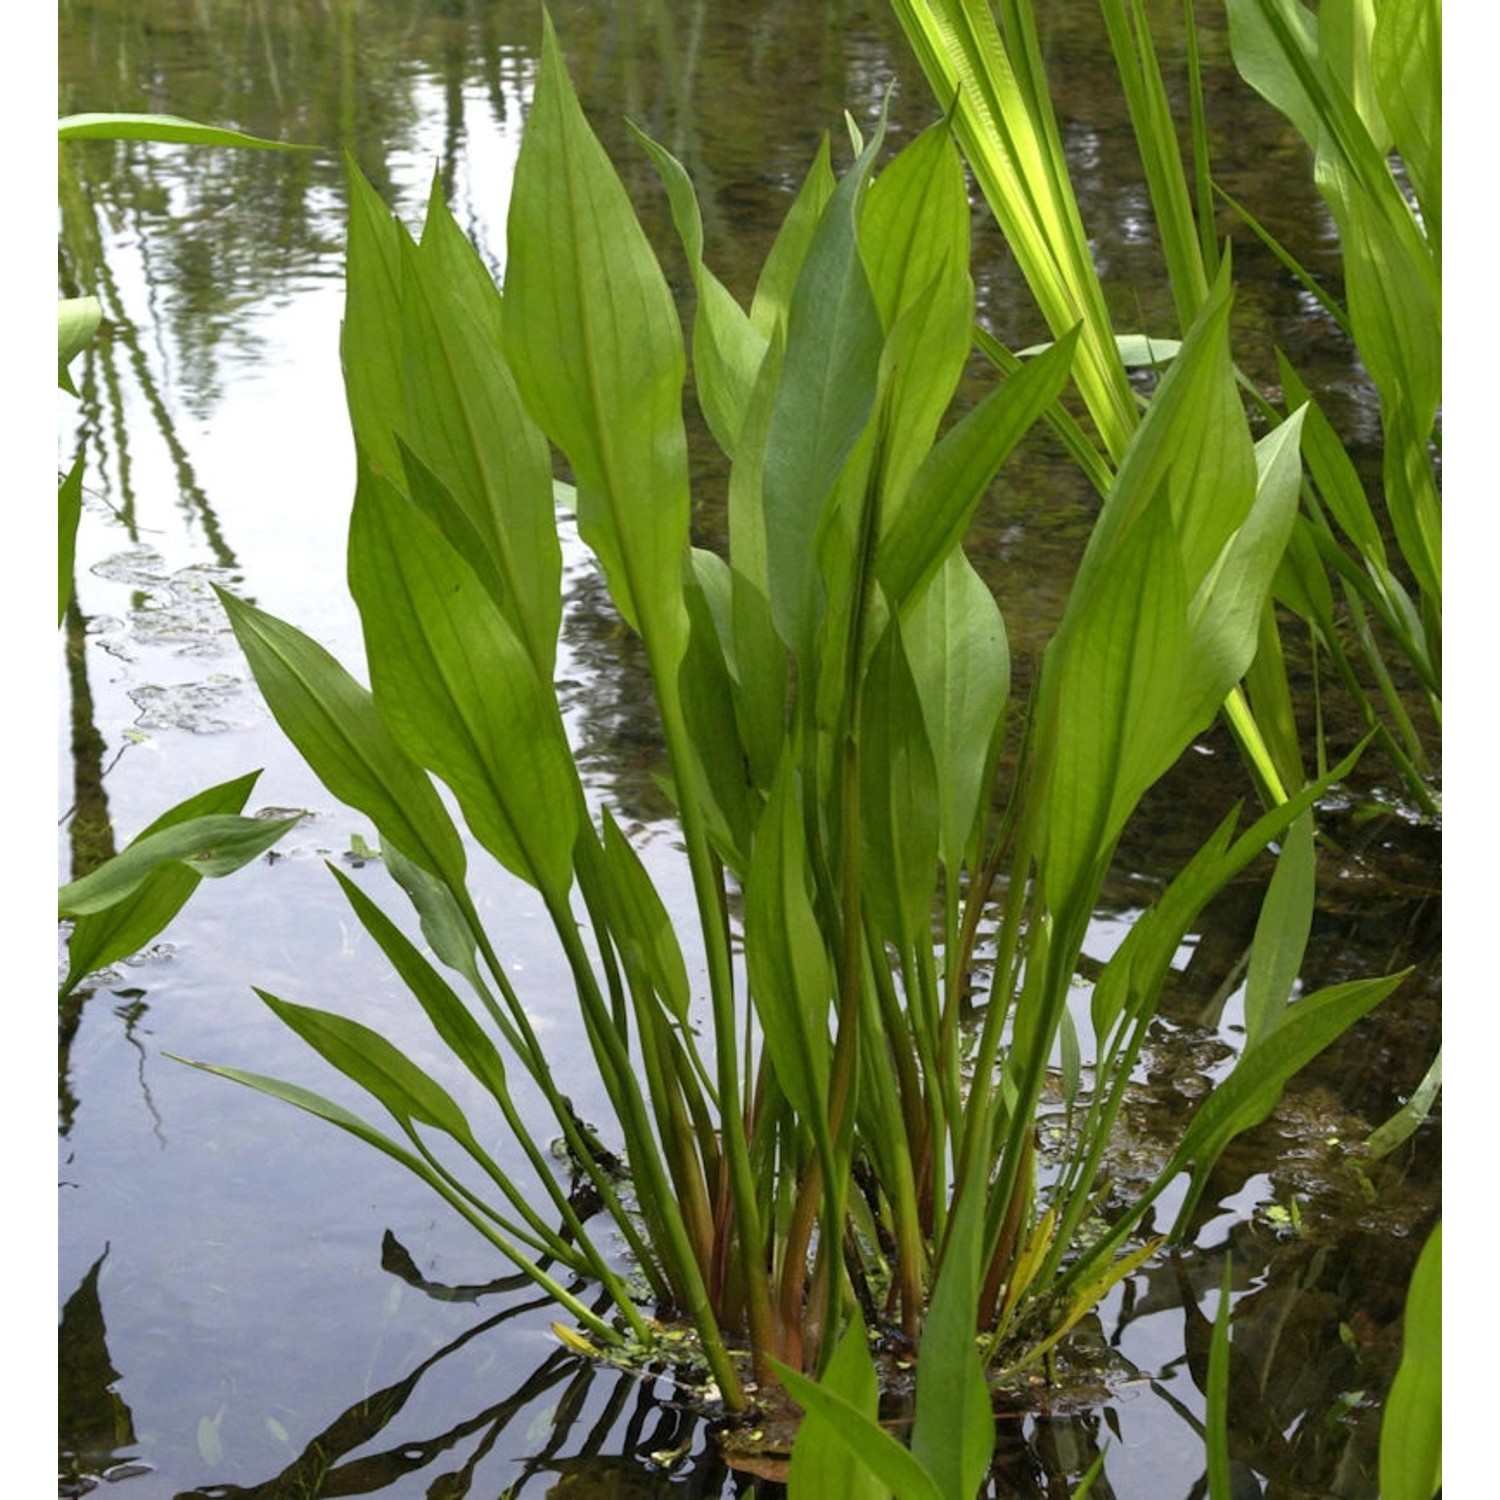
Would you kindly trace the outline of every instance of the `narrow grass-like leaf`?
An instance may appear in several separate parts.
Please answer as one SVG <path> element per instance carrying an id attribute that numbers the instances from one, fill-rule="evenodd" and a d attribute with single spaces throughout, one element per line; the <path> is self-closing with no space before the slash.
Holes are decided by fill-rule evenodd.
<path id="1" fill-rule="evenodd" d="M 1207 1480 L 1209 1500 L 1232 1500 L 1233 1489 L 1230 1471 L 1229 1436 L 1230 1315 L 1231 1264 L 1226 1256 L 1217 1312 L 1211 1337 L 1204 1425 L 1207 1454 Z"/>
<path id="2" fill-rule="evenodd" d="M 937 100 L 952 107 L 952 129 L 1055 338 L 1082 322 L 1083 332 L 1075 353 L 1075 378 L 1108 452 L 1117 460 L 1137 422 L 1133 399 L 1113 343 L 1113 330 L 1073 191 L 1033 23 L 1023 7 L 1003 37 L 986 0 L 894 0 L 894 9 Z"/>
<path id="3" fill-rule="evenodd" d="M 59 118 L 58 140 L 138 140 L 164 143 L 263 149 L 280 151 L 319 150 L 315 146 L 264 139 L 223 127 L 209 126 L 177 116 L 154 114 L 105 113 L 82 113 Z"/>
<path id="4" fill-rule="evenodd" d="M 1193 1180 L 1173 1231 L 1177 1233 L 1186 1224 L 1214 1164 L 1229 1139 L 1265 1119 L 1275 1106 L 1288 1079 L 1390 993 L 1407 977 L 1405 971 L 1391 976 L 1336 985 L 1304 997 L 1289 1008 L 1271 1032 L 1254 1050 L 1244 1053 L 1227 1079 L 1219 1083 L 1190 1121 L 1172 1158 L 1171 1171 L 1193 1163 Z"/>
<path id="5" fill-rule="evenodd" d="M 1272 1030 L 1285 1008 L 1301 965 L 1313 919 L 1316 867 L 1313 815 L 1309 812 L 1295 821 L 1287 832 L 1261 910 L 1250 955 L 1245 997 L 1246 1051 L 1254 1047 Z"/>
<path id="6" fill-rule="evenodd" d="M 1138 0 L 1124 0 L 1105 0 L 1102 11 L 1127 102 L 1181 328 L 1191 325 L 1208 294 L 1209 284 L 1195 217 L 1182 164 L 1175 123 L 1156 53 L 1146 9 Z"/>
<path id="7" fill-rule="evenodd" d="M 1371 63 L 1375 88 L 1396 148 L 1419 200 L 1424 228 L 1440 255 L 1442 214 L 1441 0 L 1388 0 L 1380 9 L 1371 44 Z"/>

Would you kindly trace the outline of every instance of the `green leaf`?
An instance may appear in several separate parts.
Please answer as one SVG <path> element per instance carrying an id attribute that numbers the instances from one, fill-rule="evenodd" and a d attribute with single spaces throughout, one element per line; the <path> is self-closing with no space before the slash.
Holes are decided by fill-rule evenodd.
<path id="1" fill-rule="evenodd" d="M 688 1024 L 691 993 L 686 966 L 671 918 L 639 856 L 621 832 L 607 807 L 603 813 L 605 866 L 610 878 L 611 934 L 627 961 L 644 974 L 667 1010 L 683 1025 Z"/>
<path id="2" fill-rule="evenodd" d="M 1297 1000 L 1255 1049 L 1244 1053 L 1227 1079 L 1218 1085 L 1194 1114 L 1169 1164 L 1169 1174 L 1193 1162 L 1193 1181 L 1177 1219 L 1174 1234 L 1185 1225 L 1217 1158 L 1232 1137 L 1264 1120 L 1273 1110 L 1288 1079 L 1389 994 L 1405 979 L 1405 971 L 1396 975 L 1336 985 Z"/>
<path id="3" fill-rule="evenodd" d="M 1076 338 L 1076 331 L 994 390 L 944 436 L 921 463 L 904 494 L 895 496 L 884 512 L 875 572 L 894 611 L 904 611 L 936 574 L 967 531 L 972 516 L 999 467 L 1060 392 L 1068 377 Z"/>
<path id="4" fill-rule="evenodd" d="M 783 335 L 796 283 L 826 205 L 837 187 L 831 164 L 829 137 L 823 134 L 811 166 L 775 238 L 760 275 L 751 310 L 752 323 L 770 340 L 779 327 Z"/>
<path id="5" fill-rule="evenodd" d="M 1207 1456 L 1207 1477 L 1209 1500 L 1232 1500 L 1233 1492 L 1230 1469 L 1229 1441 L 1230 1315 L 1231 1264 L 1226 1256 L 1218 1308 L 1211 1337 L 1204 1427 Z"/>
<path id="6" fill-rule="evenodd" d="M 1256 1047 L 1283 1016 L 1302 962 L 1313 918 L 1316 872 L 1313 813 L 1307 812 L 1289 827 L 1260 913 L 1250 955 L 1245 997 L 1246 1050 Z"/>
<path id="7" fill-rule="evenodd" d="M 87 296 L 77 298 L 61 299 L 58 304 L 58 387 L 76 398 L 78 394 L 67 367 L 94 336 L 102 316 L 102 309 L 97 297 Z"/>
<path id="8" fill-rule="evenodd" d="M 415 997 L 448 1049 L 482 1085 L 502 1098 L 507 1092 L 505 1064 L 497 1048 L 456 993 L 359 885 L 333 865 L 328 865 L 365 929 L 371 934 L 401 978 L 410 994 Z"/>
<path id="9" fill-rule="evenodd" d="M 156 828 L 154 832 L 142 834 L 124 850 L 87 875 L 58 889 L 59 918 L 98 913 L 135 894 L 155 871 L 179 863 L 198 876 L 218 878 L 238 870 L 269 849 L 302 819 L 300 815 L 283 819 L 244 818 L 227 815 L 206 815 Z"/>
<path id="10" fill-rule="evenodd" d="M 350 157 L 346 162 L 349 203 L 345 308 L 339 341 L 347 401 L 357 449 L 366 464 L 399 485 L 406 481 L 397 436 L 406 426 L 402 324 L 402 246 L 411 240 Z"/>
<path id="11" fill-rule="evenodd" d="M 916 138 L 872 182 L 859 218 L 860 247 L 887 336 L 882 368 L 894 382 L 889 421 L 893 437 L 886 463 L 886 485 L 891 494 L 904 491 L 916 466 L 928 452 L 964 369 L 970 347 L 974 297 L 969 271 L 970 215 L 965 175 L 946 123 L 939 121 Z"/>
<path id="12" fill-rule="evenodd" d="M 763 1039 L 783 1091 L 798 1115 L 816 1133 L 827 1133 L 826 1097 L 832 1045 L 829 1034 L 830 1005 L 834 991 L 833 972 L 809 892 L 809 876 L 795 772 L 789 754 L 784 758 L 756 836 L 745 884 L 745 951 L 750 990 L 761 1024 Z"/>
<path id="13" fill-rule="evenodd" d="M 840 182 L 822 214 L 797 281 L 789 312 L 786 349 L 766 440 L 762 497 L 771 613 L 780 637 L 796 653 L 807 649 L 817 614 L 816 542 L 834 485 L 872 416 L 884 332 L 860 254 L 856 233 L 859 199 L 884 133 L 883 128 Z"/>
<path id="14" fill-rule="evenodd" d="M 1415 1091 L 1401 1108 L 1367 1137 L 1366 1147 L 1372 1157 L 1379 1157 L 1387 1154 L 1410 1137 L 1428 1117 L 1442 1082 L 1442 1049 L 1440 1045 L 1436 1055 Z"/>
<path id="15" fill-rule="evenodd" d="M 371 1093 L 399 1122 L 426 1124 L 465 1144 L 474 1140 L 462 1110 L 442 1087 L 381 1034 L 349 1018 L 282 1000 L 257 988 L 256 993 L 278 1017 L 336 1069 Z"/>
<path id="16" fill-rule="evenodd" d="M 901 1500 L 950 1500 L 907 1448 L 846 1399 L 818 1385 L 771 1356 L 768 1361 L 789 1392 L 808 1415 L 816 1414 L 832 1437 L 883 1482 Z"/>
<path id="17" fill-rule="evenodd" d="M 1012 11 L 1003 32 L 990 7 L 967 0 L 893 0 L 893 7 L 940 106 L 949 111 L 953 132 L 1055 338 L 1082 322 L 1083 330 L 1075 351 L 1075 380 L 1108 452 L 1117 461 L 1137 423 L 1132 394 L 1114 343 L 1113 329 L 1075 196 L 1034 25 Z"/>
<path id="18" fill-rule="evenodd" d="M 367 1144 L 398 1161 L 419 1176 L 428 1177 L 430 1170 L 420 1158 L 342 1106 L 308 1089 L 245 1070 L 188 1059 L 169 1053 L 165 1055 L 203 1072 L 240 1083 L 267 1096 L 292 1105 L 337 1126 Z"/>
<path id="19" fill-rule="evenodd" d="M 1092 588 L 1073 587 L 1067 617 L 1045 656 L 1039 719 L 1052 757 L 1041 831 L 1043 880 L 1048 907 L 1057 912 L 1091 899 L 1092 883 L 1140 796 L 1175 760 L 1204 717 L 1187 718 L 1183 710 L 1184 668 L 1190 645 L 1187 627 L 1188 589 L 1164 496 L 1113 549 L 1112 569 Z"/>
<path id="20" fill-rule="evenodd" d="M 767 596 L 735 567 L 731 576 L 732 625 L 734 649 L 735 717 L 753 785 L 767 792 L 775 777 L 786 732 L 790 672 L 789 659 L 776 634 Z"/>
<path id="21" fill-rule="evenodd" d="M 1424 227 L 1436 247 L 1441 247 L 1442 197 L 1441 0 L 1386 0 L 1379 11 L 1371 45 L 1374 85 L 1397 150 L 1420 202 Z"/>
<path id="22" fill-rule="evenodd" d="M 69 967 L 61 992 L 69 994 L 84 977 L 144 948 L 177 915 L 203 877 L 199 871 L 174 860 L 155 870 L 132 893 L 111 905 L 76 919 L 68 943 Z M 240 813 L 260 773 L 256 771 L 204 790 L 165 812 L 139 834 L 133 844 L 157 832 L 207 815 Z"/>
<path id="23" fill-rule="evenodd" d="M 727 866 L 740 872 L 748 859 L 752 828 L 759 805 L 752 806 L 751 789 L 738 722 L 738 704 L 725 638 L 733 631 L 730 597 L 733 582 L 727 565 L 714 554 L 695 548 L 686 594 L 691 630 L 688 648 L 679 671 L 679 687 L 697 774 L 697 794 L 709 819 L 709 833 Z"/>
<path id="24" fill-rule="evenodd" d="M 1440 1222 L 1432 1231 L 1419 1258 L 1409 1287 L 1403 1321 L 1402 1357 L 1388 1397 L 1382 1423 L 1379 1462 L 1381 1500 L 1431 1500 L 1441 1487 L 1442 1387 L 1442 1296 L 1441 1291 L 1442 1227 Z"/>
<path id="25" fill-rule="evenodd" d="M 579 532 L 601 561 L 616 607 L 646 641 L 656 671 L 674 670 L 687 644 L 688 621 L 681 597 L 688 550 L 689 510 L 686 446 L 681 407 L 685 360 L 674 301 L 617 174 L 585 119 L 562 63 L 550 18 L 544 13 L 544 40 L 536 90 L 518 160 L 509 210 L 505 305 L 505 349 L 518 386 L 536 422 L 568 457 L 577 479 Z"/>
<path id="26" fill-rule="evenodd" d="M 976 1343 L 977 1305 L 982 1275 L 980 1240 L 985 1208 L 983 1175 L 988 1168 L 975 1157 L 953 1215 L 919 1349 L 912 1454 L 945 1497 L 974 1497 L 989 1469 L 996 1442 L 995 1420 L 984 1369 Z"/>
<path id="27" fill-rule="evenodd" d="M 224 592 L 217 592 L 272 715 L 332 796 L 367 815 L 385 840 L 455 889 L 462 889 L 466 864 L 463 847 L 449 815 L 426 773 L 398 744 L 378 712 L 371 692 L 355 681 L 328 652 L 293 627 Z"/>
<path id="28" fill-rule="evenodd" d="M 314 146 L 268 140 L 223 127 L 207 126 L 178 116 L 150 114 L 110 113 L 83 113 L 59 118 L 58 141 L 91 139 L 155 141 L 161 143 L 250 148 L 284 151 L 317 150 Z"/>
<path id="29" fill-rule="evenodd" d="M 1255 655 L 1262 609 L 1294 515 L 1297 481 L 1295 431 L 1273 431 L 1258 455 L 1250 440 L 1228 351 L 1229 265 L 1226 259 L 1212 296 L 1182 345 L 1128 450 L 1075 578 L 1062 624 L 1046 652 L 1037 713 L 1037 775 L 1053 777 L 1046 801 L 1032 811 L 1040 826 L 1047 902 L 1054 911 L 1081 910 L 1126 819 L 1144 793 L 1207 724 Z"/>
<path id="30" fill-rule="evenodd" d="M 551 460 L 544 437 L 527 412 L 499 349 L 500 296 L 435 192 L 420 250 L 402 239 L 401 272 L 404 437 L 452 498 L 435 512 L 447 535 L 480 572 L 497 580 L 496 601 L 526 643 L 540 675 L 552 676 L 561 611 L 561 560 L 552 493 Z"/>
<path id="31" fill-rule="evenodd" d="M 924 725 L 923 704 L 904 652 L 899 629 L 893 624 L 882 634 L 867 672 L 860 704 L 860 809 L 864 827 L 861 881 L 865 906 L 880 933 L 905 949 L 930 930 L 940 839 L 938 775 Z"/>
<path id="32" fill-rule="evenodd" d="M 804 1416 L 793 1445 L 788 1480 L 788 1500 L 818 1500 L 835 1496 L 852 1500 L 888 1500 L 891 1492 L 859 1454 L 840 1441 L 837 1432 L 825 1414 L 811 1409 Z M 844 1401 L 878 1429 L 879 1385 L 862 1320 L 856 1314 L 842 1334 L 820 1382 L 822 1390 Z"/>
<path id="33" fill-rule="evenodd" d="M 350 532 L 350 585 L 361 612 L 376 708 L 407 755 L 439 774 L 455 792 L 470 828 L 501 864 L 551 897 L 563 898 L 571 883 L 572 849 L 577 824 L 578 782 L 550 683 L 542 681 L 525 647 L 476 576 L 426 516 L 368 470 L 361 474 Z"/>
<path id="34" fill-rule="evenodd" d="M 1302 449 L 1309 471 L 1329 511 L 1362 556 L 1383 572 L 1387 569 L 1386 551 L 1377 521 L 1349 453 L 1291 365 L 1278 351 L 1278 372 L 1288 410 L 1304 407 Z"/>
<path id="35" fill-rule="evenodd" d="M 725 455 L 734 458 L 749 402 L 769 341 L 703 260 L 703 236 L 700 210 L 688 173 L 671 153 L 632 126 L 636 137 L 651 157 L 662 180 L 698 295 L 693 330 L 693 367 L 698 396 L 706 421 Z"/>
<path id="36" fill-rule="evenodd" d="M 991 776 L 1010 689 L 1010 660 L 1003 618 L 990 590 L 961 551 L 956 549 L 902 620 L 900 630 L 916 690 L 936 774 L 943 863 L 955 877 L 974 832 L 988 811 Z"/>
<path id="37" fill-rule="evenodd" d="M 418 916 L 422 933 L 434 954 L 444 963 L 467 979 L 476 991 L 482 992 L 484 987 L 476 959 L 476 937 L 474 928 L 454 893 L 445 882 L 407 857 L 394 845 L 386 841 L 382 847 L 382 857 L 389 873 L 405 892 Z"/>

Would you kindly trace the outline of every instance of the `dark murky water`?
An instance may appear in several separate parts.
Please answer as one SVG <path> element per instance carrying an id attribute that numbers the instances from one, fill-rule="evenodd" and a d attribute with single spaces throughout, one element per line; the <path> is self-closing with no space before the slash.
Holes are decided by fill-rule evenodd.
<path id="1" fill-rule="evenodd" d="M 63 0 L 60 113 L 105 107 L 179 113 L 330 148 L 306 157 L 91 146 L 68 151 L 60 178 L 64 287 L 102 296 L 107 325 L 81 370 L 82 421 L 64 404 L 64 446 L 89 452 L 88 497 L 60 682 L 64 872 L 197 787 L 264 765 L 251 805 L 316 811 L 271 860 L 203 890 L 157 946 L 70 1004 L 59 1035 L 61 1470 L 69 1494 L 113 1479 L 132 1500 L 179 1495 L 717 1495 L 743 1489 L 672 1388 L 581 1363 L 558 1347 L 529 1293 L 489 1287 L 494 1261 L 389 1164 L 323 1126 L 169 1061 L 166 1052 L 235 1063 L 336 1091 L 249 991 L 346 1004 L 414 1051 L 427 1046 L 379 955 L 349 921 L 323 859 L 382 882 L 351 850 L 361 820 L 333 804 L 279 741 L 211 596 L 215 580 L 298 623 L 358 670 L 358 630 L 341 583 L 352 464 L 337 363 L 346 150 L 411 223 L 435 173 L 481 251 L 500 270 L 506 194 L 540 29 L 530 0 Z M 996 1494 L 1060 1496 L 1107 1446 L 1102 1495 L 1171 1500 L 1201 1494 L 1204 1318 L 1233 1254 L 1235 1455 L 1246 1495 L 1370 1497 L 1380 1404 L 1394 1366 L 1404 1283 L 1437 1205 L 1438 1120 L 1388 1163 L 1363 1163 L 1347 1149 L 1411 1093 L 1437 1044 L 1439 996 L 1436 835 L 1352 801 L 1330 824 L 1308 986 L 1419 964 L 1404 989 L 1294 1083 L 1282 1108 L 1222 1162 L 1193 1251 L 1133 1277 L 1100 1309 L 1097 1390 L 1005 1418 Z M 703 198 L 709 262 L 744 295 L 822 131 L 873 118 L 889 86 L 894 145 L 929 123 L 935 111 L 882 5 L 771 0 L 560 0 L 552 12 L 582 96 L 679 288 L 686 279 L 659 191 L 624 122 L 631 117 L 685 160 Z M 1092 5 L 1047 6 L 1045 45 L 1096 251 L 1122 325 L 1147 326 L 1167 309 L 1129 135 Z M 578 753 L 670 887 L 675 851 L 652 780 L 657 741 L 641 711 L 640 667 L 575 544 L 561 669 Z M 998 592 L 1022 674 L 1051 631 L 1092 518 L 1092 501 L 1061 453 L 1037 440 L 981 512 L 973 552 Z M 1214 991 L 1253 923 L 1265 871 L 1253 871 L 1217 903 L 1166 1007 L 1118 1171 L 1146 1170 L 1163 1128 L 1190 1108 L 1230 1055 L 1236 1020 Z M 1213 29 L 1206 34 L 1220 176 L 1323 274 L 1333 274 L 1332 232 L 1289 131 L 1245 97 Z M 1265 380 L 1276 342 L 1309 374 L 1361 464 L 1377 459 L 1378 423 L 1348 348 L 1256 243 L 1235 237 L 1249 373 Z M 1103 957 L 1216 815 L 1246 791 L 1231 745 L 1211 733 L 1129 828 L 1090 949 Z M 568 1026 L 567 982 L 528 920 L 530 893 L 496 876 L 480 892 L 549 1028 Z M 993 227 L 979 222 L 974 267 L 985 321 L 1013 348 L 1044 336 Z M 700 537 L 712 541 L 723 478 L 706 447 L 696 451 Z M 600 1094 L 580 1062 L 565 1085 L 585 1115 Z"/>

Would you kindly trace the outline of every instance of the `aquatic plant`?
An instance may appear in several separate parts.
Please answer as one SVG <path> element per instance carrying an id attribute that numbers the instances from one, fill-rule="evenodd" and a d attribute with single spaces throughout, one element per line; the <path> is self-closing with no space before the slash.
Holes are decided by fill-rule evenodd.
<path id="1" fill-rule="evenodd" d="M 1301 411 L 1305 496 L 1271 600 L 1307 626 L 1316 657 L 1325 655 L 1394 767 L 1413 806 L 1430 816 L 1439 810 L 1431 762 L 1407 703 L 1415 696 L 1441 725 L 1441 519 L 1434 448 L 1441 387 L 1441 7 L 1437 0 L 1336 1 L 1311 12 L 1295 0 L 1231 0 L 1227 7 L 1233 56 L 1244 79 L 1292 122 L 1313 152 L 1312 175 L 1338 226 L 1347 311 L 1242 204 L 1214 182 L 1193 5 L 1182 6 L 1188 127 L 1182 142 L 1142 0 L 1103 0 L 1101 10 L 1133 128 L 1179 326 L 1142 330 L 1146 356 L 1171 357 L 1174 334 L 1190 326 L 1208 297 L 1222 258 L 1215 218 L 1216 201 L 1226 200 L 1354 342 L 1379 394 L 1384 446 L 1378 511 L 1348 454 L 1291 362 L 1278 350 L 1279 401 L 1252 392 L 1262 415 L 1274 422 Z M 1101 494 L 1139 418 L 1075 197 L 1046 79 L 1033 6 L 1023 0 L 893 0 L 893 7 L 941 107 L 951 107 L 955 135 L 1054 336 L 1082 323 L 1073 377 L 1094 424 L 1096 441 L 1061 411 L 1051 417 Z M 1302 783 L 1304 764 L 1276 615 L 1268 602 L 1258 659 L 1226 703 L 1226 717 L 1266 798 Z M 978 343 L 1003 368 L 1015 368 L 1016 357 L 981 331 Z M 1313 737 L 1320 771 L 1326 767 L 1320 714 Z"/>
<path id="2" fill-rule="evenodd" d="M 350 877 L 334 870 L 356 914 L 497 1117 L 475 1125 L 447 1087 L 361 1020 L 261 993 L 269 1009 L 390 1114 L 384 1129 L 310 1089 L 224 1065 L 197 1063 L 328 1120 L 408 1167 L 559 1305 L 583 1347 L 655 1344 L 655 1314 L 689 1321 L 729 1406 L 776 1369 L 832 1371 L 855 1316 L 917 1340 L 947 1304 L 928 1294 L 961 1261 L 990 1364 L 1038 1359 L 1156 1244 L 1125 1246 L 1168 1181 L 1192 1173 L 1184 1218 L 1227 1139 L 1271 1110 L 1286 1077 L 1396 985 L 1396 977 L 1344 985 L 1289 1003 L 1313 899 L 1310 806 L 1348 762 L 1248 823 L 1228 815 L 1105 967 L 1091 997 L 1097 1059 L 1083 1089 L 1070 998 L 1086 927 L 1126 819 L 1244 676 L 1298 505 L 1298 418 L 1253 443 L 1229 360 L 1229 266 L 1220 267 L 1144 417 L 1127 435 L 1026 722 L 1026 754 L 994 798 L 1010 688 L 1004 621 L 961 548 L 968 521 L 999 465 L 1062 389 L 1082 334 L 1072 328 L 945 429 L 974 324 L 965 180 L 945 124 L 932 127 L 876 173 L 884 129 L 861 139 L 842 178 L 820 149 L 744 311 L 704 262 L 698 209 L 685 171 L 649 140 L 696 286 L 693 374 L 705 422 L 730 461 L 727 558 L 691 546 L 682 338 L 672 296 L 614 169 L 583 118 L 548 22 L 511 200 L 503 294 L 435 194 L 415 240 L 353 171 L 343 357 L 358 466 L 347 575 L 364 630 L 368 689 L 301 631 L 226 593 L 223 603 L 272 713 L 331 793 L 367 816 L 421 923 L 427 953 Z M 1257 942 L 1250 1046 L 1187 1127 L 1157 1180 L 1083 1244 L 1108 1136 L 1174 954 L 1206 901 L 1276 839 L 1285 843 Z M 697 914 L 689 944 L 609 808 L 596 811 L 570 751 L 553 679 L 561 592 L 551 444 L 572 473 L 562 492 L 649 667 Z M 432 777 L 443 781 L 480 850 L 537 893 L 571 972 L 582 1029 L 615 1117 L 599 1134 L 577 1117 L 466 880 L 470 854 Z M 1083 1133 L 1057 1184 L 1041 1183 L 1032 1136 L 1041 1089 L 1058 1045 Z M 981 933 L 998 954 L 975 1027 L 967 987 Z M 563 1169 L 518 1099 L 524 1081 L 567 1148 Z M 590 1220 L 595 1208 L 630 1251 L 623 1273 Z"/>

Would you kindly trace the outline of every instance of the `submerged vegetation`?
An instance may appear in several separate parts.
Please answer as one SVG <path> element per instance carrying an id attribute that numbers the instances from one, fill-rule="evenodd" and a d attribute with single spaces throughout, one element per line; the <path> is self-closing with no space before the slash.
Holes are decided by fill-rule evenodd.
<path id="1" fill-rule="evenodd" d="M 1382 396 L 1384 516 L 1284 357 L 1279 402 L 1257 393 L 1235 361 L 1233 257 L 1219 242 L 1202 99 L 1193 84 L 1187 174 L 1142 5 L 1103 4 L 1162 239 L 1178 324 L 1128 337 L 1111 321 L 1069 180 L 1028 5 L 895 2 L 945 117 L 887 158 L 884 123 L 817 151 L 744 308 L 705 261 L 700 207 L 686 168 L 645 134 L 695 292 L 690 335 L 621 180 L 580 109 L 549 21 L 511 194 L 504 287 L 497 286 L 435 185 L 419 236 L 407 231 L 351 162 L 347 296 L 341 350 L 358 463 L 347 577 L 363 630 L 368 688 L 304 632 L 224 590 L 220 597 L 271 713 L 331 794 L 369 819 L 423 939 L 337 867 L 333 878 L 432 1026 L 449 1077 L 406 1054 L 360 1018 L 259 991 L 270 1011 L 386 1112 L 380 1123 L 308 1088 L 214 1061 L 195 1064 L 323 1118 L 411 1170 L 555 1303 L 565 1343 L 616 1358 L 652 1357 L 668 1324 L 689 1325 L 718 1396 L 737 1412 L 781 1382 L 808 1414 L 790 1470 L 792 1494 L 973 1495 L 994 1449 L 990 1389 L 1042 1367 L 1110 1289 L 1189 1228 L 1209 1174 L 1234 1136 L 1266 1119 L 1291 1075 L 1397 988 L 1401 974 L 1300 991 L 1315 894 L 1318 804 L 1364 755 L 1389 757 L 1420 817 L 1438 813 L 1437 780 L 1407 702 L 1439 720 L 1441 596 L 1434 433 L 1440 217 L 1435 4 L 1387 0 L 1371 33 L 1358 6 L 1234 0 L 1229 9 L 1244 73 L 1307 137 L 1346 251 L 1350 330 Z M 558 508 L 569 510 L 648 666 L 696 918 L 673 915 L 617 816 L 580 777 L 555 684 L 562 595 Z M 1174 960 L 1212 901 L 1269 849 L 1276 857 L 1246 965 L 1243 1048 L 1143 1182 L 1113 1182 L 1108 1155 Z M 1031 692 L 1013 695 L 1006 621 L 963 547 L 971 518 L 1006 459 L 1045 420 L 1103 501 Z M 1247 806 L 1220 819 L 1081 991 L 1084 940 L 1128 820 L 1220 713 L 1244 755 Z M 614 1118 L 581 1120 L 470 876 L 476 850 L 535 891 L 572 978 L 580 1023 Z M 1005 233 L 1054 341 L 1018 357 L 976 326 L 966 163 Z M 1280 633 L 1295 618 L 1360 708 L 1366 738 L 1334 765 L 1317 722 L 1307 754 Z M 692 545 L 684 346 L 702 419 L 729 466 L 726 552 Z M 139 869 L 190 891 L 204 843 L 171 818 L 239 811 L 245 779 L 186 803 L 140 838 Z M 881 1432 L 871 1334 L 918 1357 L 910 1449 Z M 76 982 L 108 946 L 87 924 L 101 876 L 68 887 Z M 1066 1152 L 1042 1160 L 1037 1116 L 1053 1083 L 1070 1120 Z M 1436 1354 L 1413 1339 L 1402 1400 L 1430 1411 Z M 993 386 L 967 410 L 954 400 L 975 344 L 993 365 Z M 1210 1438 L 1210 1493 L 1227 1493 L 1227 1459 Z M 1155 1205 L 1176 1185 L 1171 1229 L 1156 1234 Z M 1406 1467 L 1417 1495 L 1433 1458 L 1426 1447 Z M 1395 306 L 1372 289 L 1390 275 L 1404 288 Z M 251 836 L 227 816 L 195 830 Z M 1398 150 L 1419 212 L 1387 163 Z"/>

